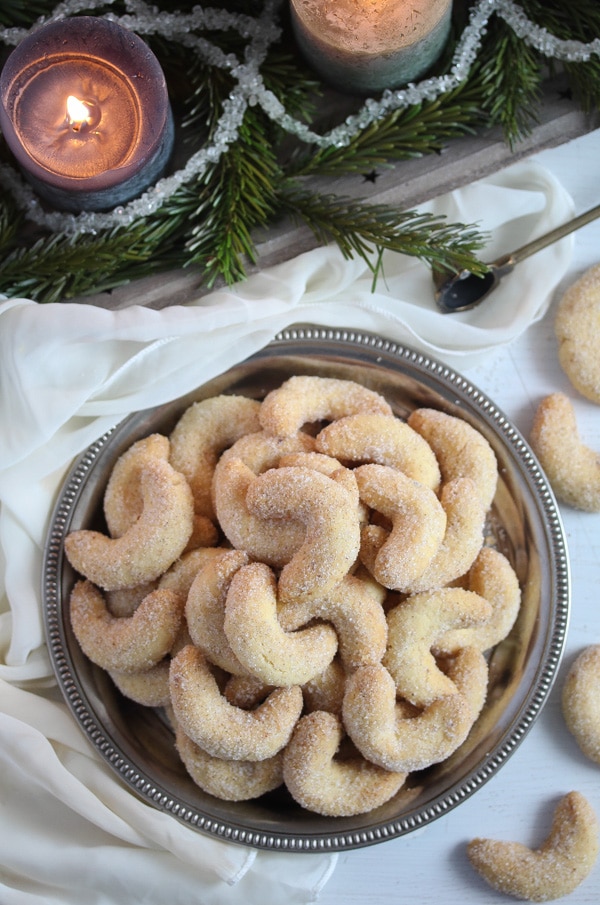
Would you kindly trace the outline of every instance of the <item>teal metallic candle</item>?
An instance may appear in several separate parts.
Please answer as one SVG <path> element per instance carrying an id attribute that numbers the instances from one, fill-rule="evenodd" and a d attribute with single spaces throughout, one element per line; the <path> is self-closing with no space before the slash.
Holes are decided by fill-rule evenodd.
<path id="1" fill-rule="evenodd" d="M 40 197 L 55 209 L 75 212 L 109 210 L 136 197 L 163 174 L 173 147 L 173 121 L 163 72 L 154 54 L 138 36 L 107 19 L 83 16 L 57 20 L 32 31 L 13 51 L 0 74 L 0 129 L 23 174 Z"/>
<path id="2" fill-rule="evenodd" d="M 423 76 L 439 57 L 449 36 L 452 6 L 452 0 L 291 0 L 291 16 L 297 43 L 307 61 L 326 83 L 346 93 L 367 95 L 402 86 Z"/>

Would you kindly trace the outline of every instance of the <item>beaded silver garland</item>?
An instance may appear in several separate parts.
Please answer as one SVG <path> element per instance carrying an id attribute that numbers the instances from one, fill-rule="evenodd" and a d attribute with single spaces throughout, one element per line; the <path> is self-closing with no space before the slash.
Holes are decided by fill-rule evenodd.
<path id="1" fill-rule="evenodd" d="M 270 46 L 282 33 L 276 22 L 281 0 L 267 0 L 261 16 L 255 17 L 195 5 L 190 13 L 161 11 L 142 0 L 125 0 L 126 14 L 121 16 L 108 12 L 105 17 L 140 35 L 157 35 L 190 48 L 203 62 L 229 71 L 236 82 L 226 102 L 212 142 L 193 155 L 180 170 L 160 180 L 138 198 L 109 212 L 72 214 L 45 211 L 31 189 L 11 166 L 0 166 L 0 184 L 10 191 L 28 218 L 51 231 L 69 234 L 94 234 L 103 229 L 129 225 L 141 218 L 152 216 L 183 185 L 201 175 L 209 164 L 216 163 L 237 138 L 247 106 L 258 104 L 272 121 L 302 141 L 324 147 L 347 145 L 357 133 L 393 111 L 436 99 L 442 94 L 455 89 L 466 80 L 479 51 L 490 17 L 495 13 L 508 24 L 519 38 L 548 58 L 570 62 L 588 62 L 593 55 L 600 56 L 600 38 L 587 43 L 559 39 L 533 23 L 513 0 L 480 0 L 472 8 L 468 22 L 457 44 L 449 72 L 439 77 L 428 78 L 400 89 L 384 91 L 380 98 L 367 98 L 359 111 L 325 134 L 319 134 L 287 113 L 280 101 L 265 87 L 260 70 Z M 112 4 L 115 0 L 62 0 L 48 17 L 40 18 L 31 31 L 48 22 L 83 13 L 89 13 Z M 232 54 L 226 54 L 217 46 L 195 32 L 221 31 L 232 28 L 247 42 L 243 60 Z M 17 28 L 0 29 L 0 40 L 7 45 L 16 45 L 31 32 Z"/>

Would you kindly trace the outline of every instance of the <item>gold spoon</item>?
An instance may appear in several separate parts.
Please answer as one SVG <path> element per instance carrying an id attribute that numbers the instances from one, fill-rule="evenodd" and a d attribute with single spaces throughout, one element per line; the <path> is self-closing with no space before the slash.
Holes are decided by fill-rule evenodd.
<path id="1" fill-rule="evenodd" d="M 454 273 L 444 269 L 431 268 L 435 291 L 435 299 L 437 306 L 442 313 L 453 313 L 467 311 L 477 306 L 496 288 L 502 277 L 511 272 L 516 264 L 592 221 L 600 216 L 600 204 L 514 251 L 504 255 L 487 265 L 488 271 L 482 276 L 477 276 L 466 270 Z"/>

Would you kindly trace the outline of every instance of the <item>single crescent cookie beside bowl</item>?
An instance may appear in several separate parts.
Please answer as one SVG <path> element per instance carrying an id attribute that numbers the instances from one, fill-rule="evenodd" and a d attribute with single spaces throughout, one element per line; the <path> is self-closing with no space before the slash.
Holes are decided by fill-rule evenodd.
<path id="1" fill-rule="evenodd" d="M 600 357 L 598 353 L 598 343 L 600 339 L 600 263 L 588 270 L 574 283 L 567 289 L 558 306 L 555 322 L 555 332 L 559 344 L 558 355 L 560 364 L 574 387 L 584 396 L 596 403 L 600 403 Z"/>

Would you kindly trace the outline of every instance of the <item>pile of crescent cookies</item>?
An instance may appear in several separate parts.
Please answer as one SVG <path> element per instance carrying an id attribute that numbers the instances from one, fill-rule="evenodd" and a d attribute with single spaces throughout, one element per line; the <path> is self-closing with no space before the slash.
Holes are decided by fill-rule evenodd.
<path id="1" fill-rule="evenodd" d="M 485 702 L 488 679 L 486 652 L 507 636 L 517 617 L 521 597 L 518 579 L 507 557 L 485 542 L 487 518 L 497 486 L 497 461 L 488 440 L 465 420 L 431 408 L 418 408 L 402 421 L 380 394 L 351 380 L 294 375 L 260 401 L 237 395 L 218 395 L 188 406 L 169 436 L 156 433 L 134 443 L 113 466 L 102 501 L 108 533 L 80 529 L 67 535 L 64 550 L 73 568 L 85 578 L 76 583 L 69 602 L 73 630 L 86 656 L 109 673 L 120 691 L 140 704 L 169 708 L 180 757 L 193 780 L 208 793 L 227 800 L 253 799 L 283 784 L 302 807 L 326 816 L 349 816 L 370 811 L 395 796 L 410 774 L 447 759 L 465 740 Z"/>
<path id="2" fill-rule="evenodd" d="M 84 653 L 110 676 L 122 694 L 143 706 L 164 708 L 172 723 L 177 751 L 192 780 L 207 793 L 231 802 L 255 798 L 284 785 L 299 806 L 328 817 L 359 815 L 379 807 L 401 790 L 410 774 L 445 760 L 463 744 L 485 703 L 488 679 L 486 653 L 510 633 L 519 612 L 521 593 L 512 565 L 486 535 L 486 523 L 497 485 L 497 462 L 488 441 L 465 420 L 431 408 L 415 409 L 404 422 L 379 393 L 350 380 L 295 375 L 260 401 L 236 395 L 211 397 L 188 407 L 168 437 L 157 433 L 136 442 L 115 462 L 103 497 L 107 533 L 78 529 L 65 538 L 66 557 L 80 576 L 70 596 L 70 623 Z M 496 889 L 521 899 L 544 902 L 571 893 L 593 869 L 598 853 L 598 824 L 593 809 L 579 792 L 570 792 L 559 801 L 547 839 L 537 850 L 504 840 L 472 839 L 466 850 L 473 867 Z M 600 512 L 600 457 L 580 440 L 571 399 L 557 391 L 539 402 L 530 441 L 561 503 L 591 512 Z M 555 319 L 559 361 L 576 391 L 593 402 L 600 402 L 600 266 L 590 270 L 565 293 Z M 585 755 L 600 763 L 600 644 L 585 649 L 571 666 L 563 691 L 564 719 Z"/>

